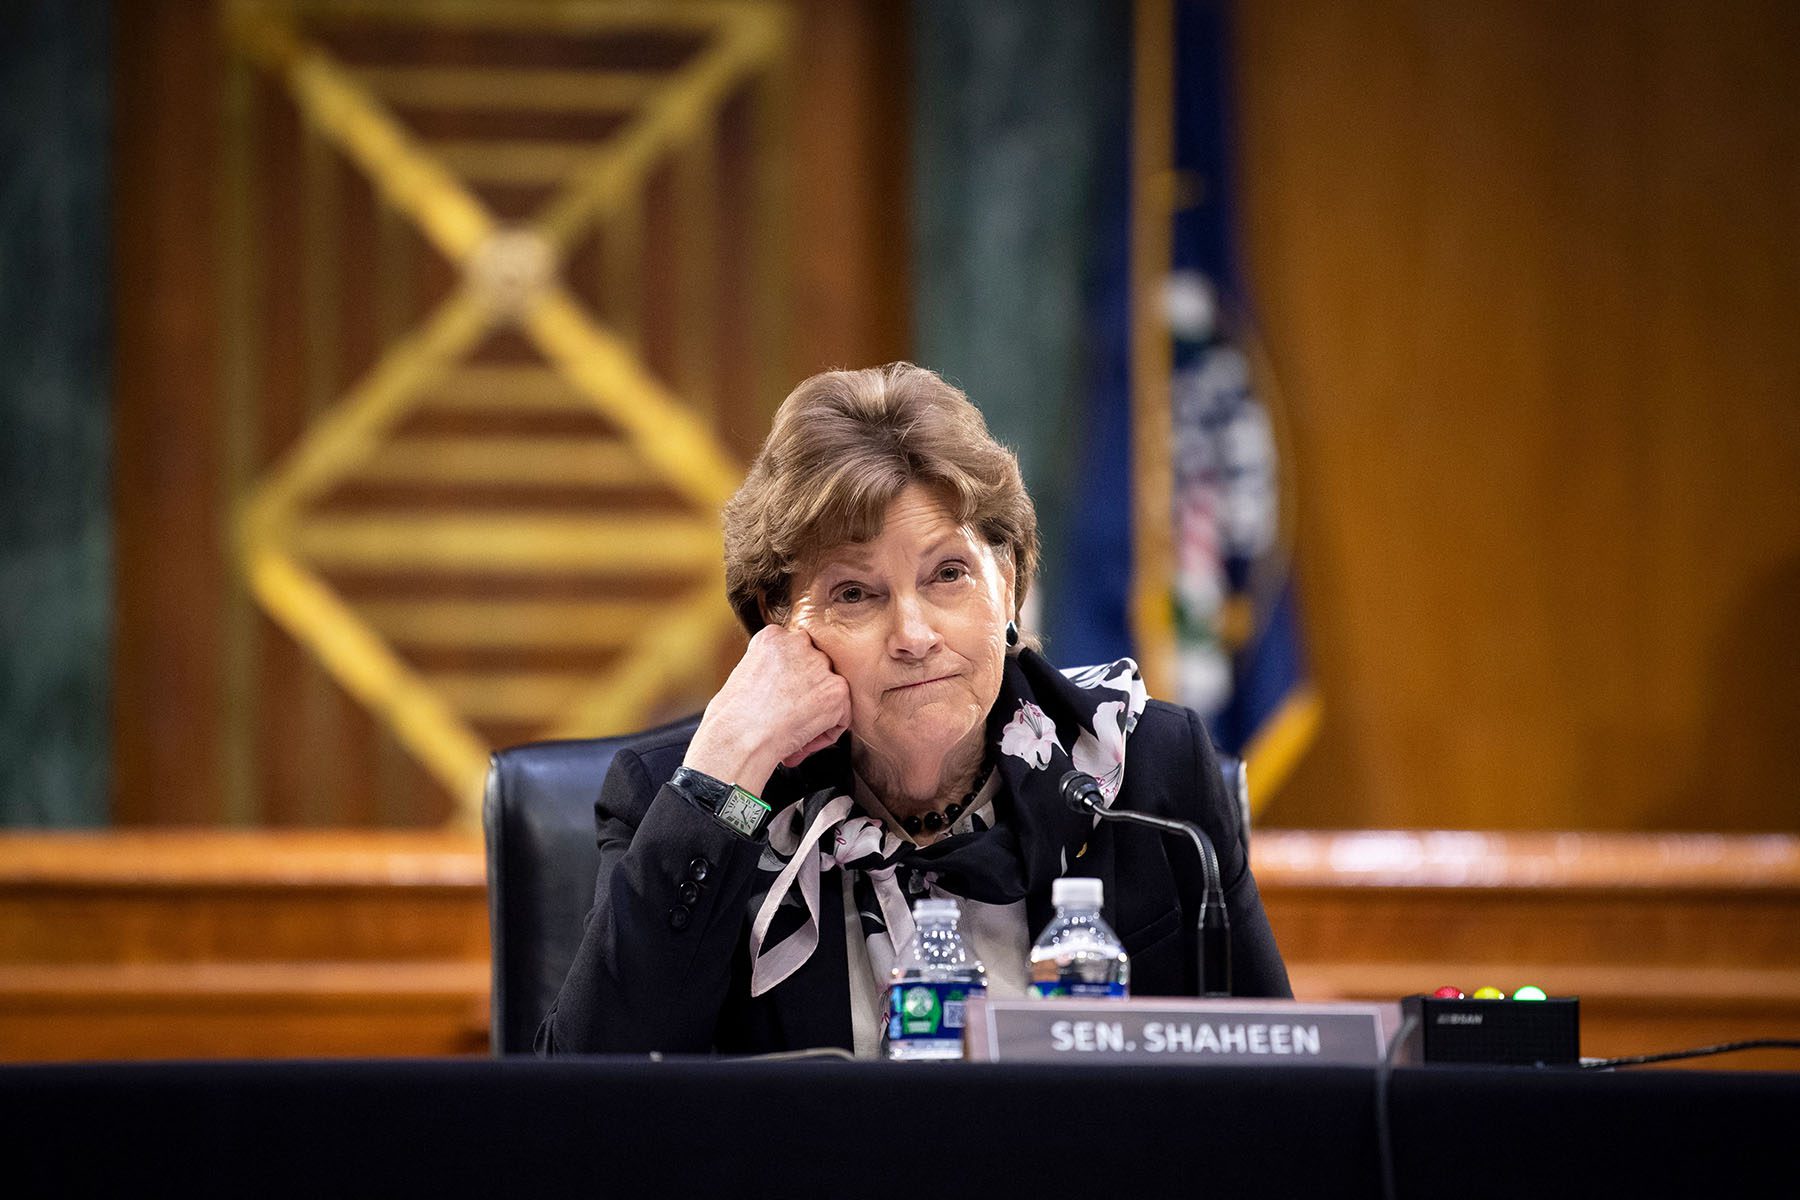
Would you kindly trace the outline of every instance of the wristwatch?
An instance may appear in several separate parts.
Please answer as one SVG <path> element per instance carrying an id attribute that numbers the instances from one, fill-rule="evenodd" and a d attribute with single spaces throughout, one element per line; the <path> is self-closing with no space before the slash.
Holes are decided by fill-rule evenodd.
<path id="1" fill-rule="evenodd" d="M 709 775 L 683 766 L 677 769 L 670 782 L 681 793 L 710 812 L 721 822 L 745 837 L 757 838 L 762 835 L 772 816 L 772 807 L 739 786 L 725 783 Z"/>

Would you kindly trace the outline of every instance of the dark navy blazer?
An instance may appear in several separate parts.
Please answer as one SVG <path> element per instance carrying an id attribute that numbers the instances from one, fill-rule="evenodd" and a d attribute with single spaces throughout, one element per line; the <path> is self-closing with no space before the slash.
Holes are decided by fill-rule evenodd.
<path id="1" fill-rule="evenodd" d="M 666 784 L 685 755 L 692 729 L 678 729 L 639 741 L 617 752 L 596 804 L 600 859 L 594 900 L 577 958 L 537 1038 L 545 1053 L 664 1052 L 759 1053 L 824 1046 L 853 1047 L 841 887 L 820 887 L 820 942 L 810 960 L 761 998 L 749 996 L 748 908 L 764 841 L 745 838 Z M 1197 821 L 1217 846 L 1232 928 L 1233 991 L 1236 995 L 1286 997 L 1292 992 L 1251 873 L 1236 804 L 1227 796 L 1210 741 L 1198 717 L 1187 709 L 1151 699 L 1131 737 L 1123 788 L 1114 806 Z M 1202 897 L 1202 870 L 1192 843 L 1113 821 L 1100 826 L 1069 872 L 1103 880 L 1106 916 L 1131 958 L 1131 991 L 1137 995 L 1193 995 L 1197 973 L 1193 935 Z M 779 770 L 764 792 L 776 810 L 848 770 L 842 742 L 791 771 Z M 1034 937 L 1052 915 L 1047 887 L 1026 897 L 1028 926 Z"/>

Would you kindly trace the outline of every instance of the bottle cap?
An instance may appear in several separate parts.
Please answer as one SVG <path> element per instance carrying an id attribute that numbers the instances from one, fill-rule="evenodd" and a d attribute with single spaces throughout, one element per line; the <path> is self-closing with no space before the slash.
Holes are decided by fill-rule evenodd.
<path id="1" fill-rule="evenodd" d="M 960 906 L 954 898 L 918 899 L 913 903 L 913 914 L 915 922 L 923 922 L 929 920 L 957 920 L 960 915 Z"/>
<path id="2" fill-rule="evenodd" d="M 1098 878 L 1066 877 L 1054 880 L 1052 884 L 1052 902 L 1054 907 L 1101 907 L 1103 902 L 1103 884 Z"/>

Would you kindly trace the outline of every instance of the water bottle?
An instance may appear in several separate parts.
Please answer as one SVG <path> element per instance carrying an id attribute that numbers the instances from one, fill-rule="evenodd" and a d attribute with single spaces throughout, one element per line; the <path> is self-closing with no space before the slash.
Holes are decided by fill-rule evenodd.
<path id="1" fill-rule="evenodd" d="M 1052 899 L 1057 911 L 1030 952 L 1031 993 L 1032 997 L 1123 998 L 1129 994 L 1129 960 L 1122 946 L 1101 915 L 1103 897 L 1101 880 L 1089 878 L 1059 878 L 1052 883 Z"/>
<path id="2" fill-rule="evenodd" d="M 963 1039 L 967 999 L 986 992 L 986 970 L 964 943 L 958 929 L 961 909 L 954 899 L 920 899 L 913 904 L 914 936 L 891 972 L 886 1033 L 886 1057 L 896 1060 L 960 1059 L 964 1054 Z"/>

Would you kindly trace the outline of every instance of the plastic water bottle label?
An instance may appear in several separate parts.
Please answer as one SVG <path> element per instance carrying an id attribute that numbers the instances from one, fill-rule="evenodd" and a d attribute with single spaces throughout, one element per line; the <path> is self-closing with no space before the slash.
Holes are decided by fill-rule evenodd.
<path id="1" fill-rule="evenodd" d="M 961 1039 L 965 1025 L 966 1003 L 969 996 L 982 994 L 985 988 L 964 982 L 918 982 L 895 983 L 890 987 L 889 1006 L 889 1041 L 920 1039 Z"/>
<path id="2" fill-rule="evenodd" d="M 1077 980 L 1054 980 L 1031 983 L 1030 994 L 1033 998 L 1122 999 L 1127 996 L 1127 987 L 1121 982 L 1092 982 Z"/>

